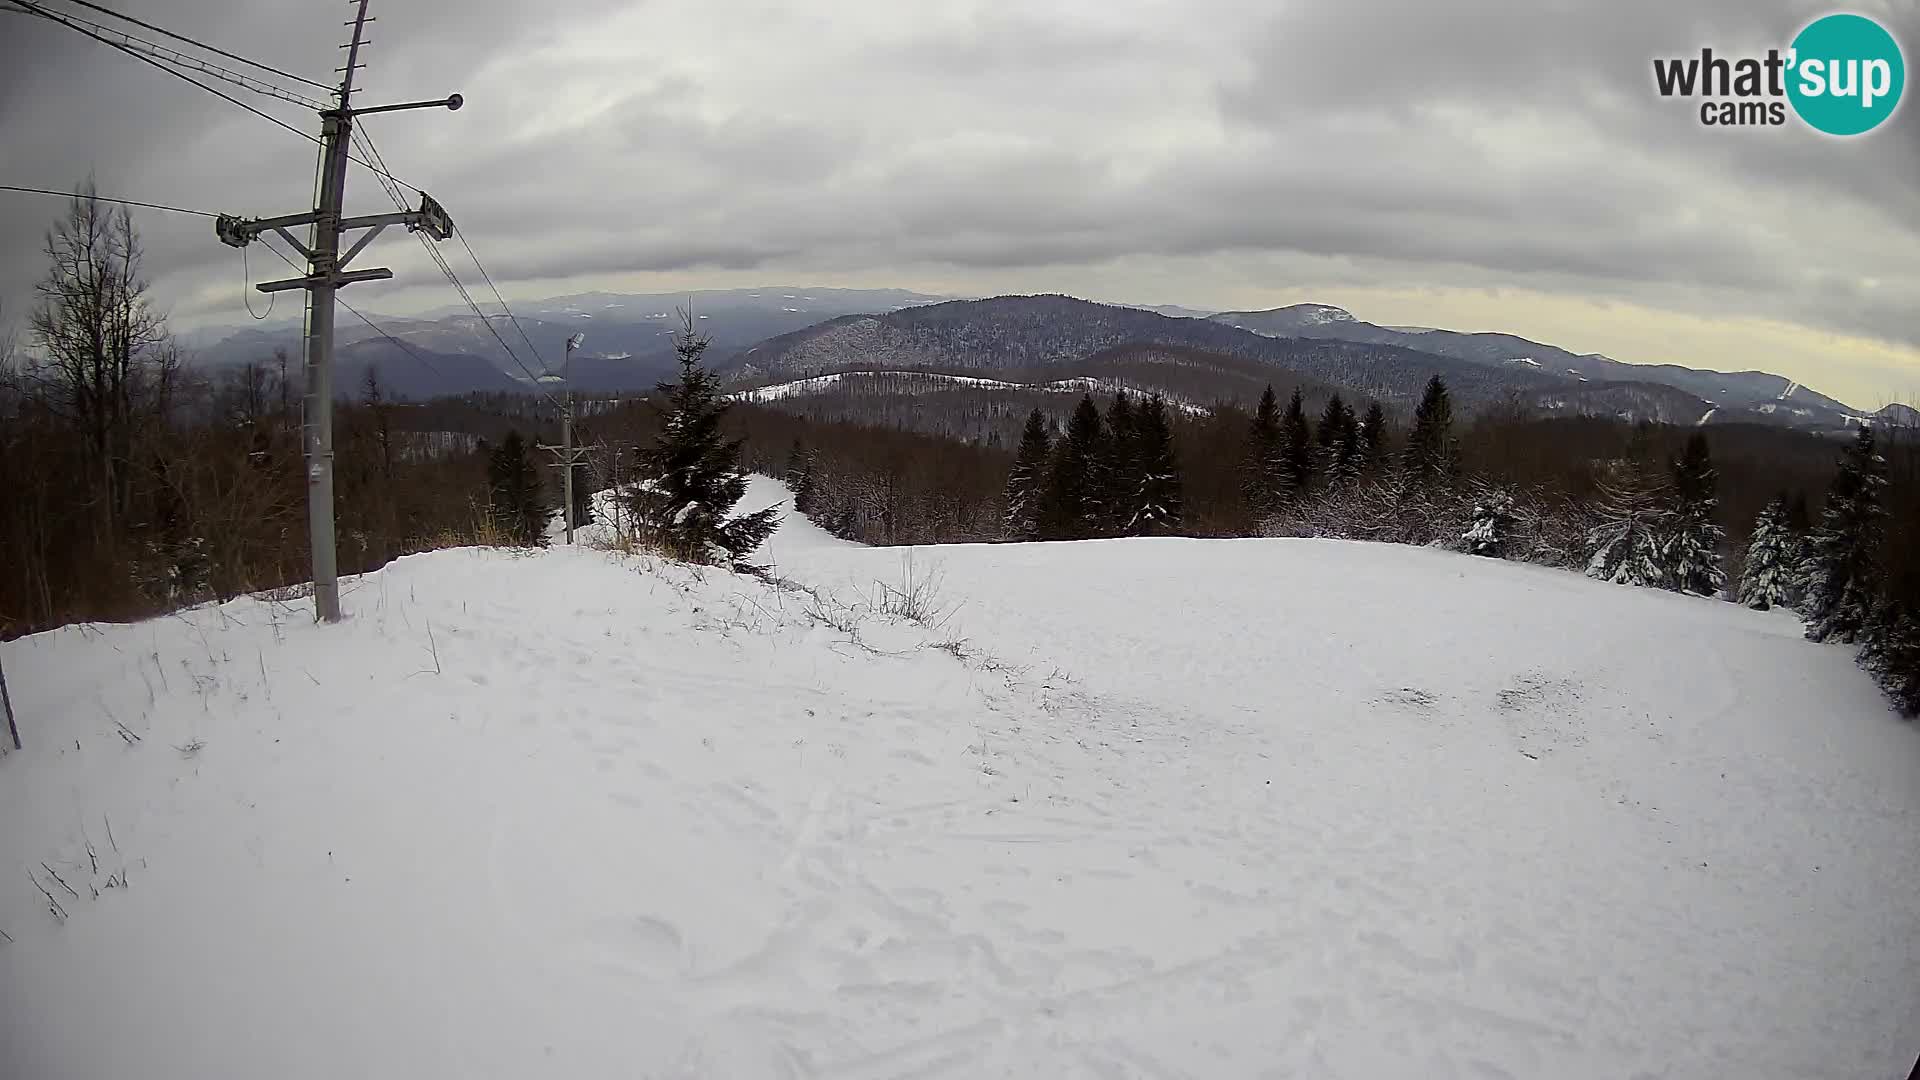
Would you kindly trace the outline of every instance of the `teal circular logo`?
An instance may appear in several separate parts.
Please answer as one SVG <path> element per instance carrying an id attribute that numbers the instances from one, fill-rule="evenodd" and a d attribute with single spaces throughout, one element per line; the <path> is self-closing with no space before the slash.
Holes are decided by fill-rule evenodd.
<path id="1" fill-rule="evenodd" d="M 1871 18 L 1843 12 L 1825 16 L 1807 25 L 1793 40 L 1789 57 L 1788 96 L 1796 113 L 1810 126 L 1829 135 L 1852 136 L 1872 130 L 1890 117 L 1898 106 L 1904 87 L 1904 59 L 1897 42 L 1889 32 Z"/>

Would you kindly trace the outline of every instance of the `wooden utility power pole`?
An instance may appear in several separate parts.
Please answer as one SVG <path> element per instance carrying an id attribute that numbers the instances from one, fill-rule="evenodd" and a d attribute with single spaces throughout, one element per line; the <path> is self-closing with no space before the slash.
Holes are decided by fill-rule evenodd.
<path id="1" fill-rule="evenodd" d="M 345 267 L 388 225 L 401 224 L 442 241 L 452 237 L 452 222 L 438 203 L 422 191 L 419 210 L 343 219 L 342 210 L 354 118 L 364 114 L 430 107 L 460 108 L 464 100 L 456 93 L 446 99 L 355 109 L 350 102 L 366 25 L 368 0 L 349 0 L 357 7 L 335 106 L 320 112 L 322 131 L 318 203 L 310 212 L 256 220 L 222 214 L 216 221 L 216 233 L 222 242 L 241 248 L 270 229 L 310 261 L 307 277 L 262 283 L 255 287 L 264 293 L 304 288 L 309 294 L 304 365 L 303 440 L 307 468 L 310 545 L 316 618 L 327 623 L 341 619 L 336 556 L 332 430 L 332 365 L 335 294 L 340 287 L 354 282 L 392 278 L 388 267 L 349 271 Z M 348 229 L 369 229 L 342 256 L 339 239 Z M 310 225 L 310 242 L 302 244 L 287 229 Z"/>

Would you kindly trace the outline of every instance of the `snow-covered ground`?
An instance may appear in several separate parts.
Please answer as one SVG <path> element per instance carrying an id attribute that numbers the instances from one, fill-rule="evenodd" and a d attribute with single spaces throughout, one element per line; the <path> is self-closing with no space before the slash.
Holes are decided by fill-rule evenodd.
<path id="1" fill-rule="evenodd" d="M 1894 719 L 1844 649 L 1805 644 L 1791 618 L 1434 551 L 1335 542 L 1146 540 L 894 550 L 858 548 L 790 518 L 763 557 L 820 595 L 587 550 L 434 552 L 350 582 L 344 625 L 313 627 L 304 604 L 247 600 L 132 626 L 69 628 L 3 646 L 27 750 L 0 760 L 0 947 L 0 1077 L 1190 1077 L 1901 1077 L 1920 1048 L 1920 734 Z M 908 578 L 939 585 L 931 627 L 883 613 Z M 777 484 L 755 481 L 754 504 L 784 498 Z"/>

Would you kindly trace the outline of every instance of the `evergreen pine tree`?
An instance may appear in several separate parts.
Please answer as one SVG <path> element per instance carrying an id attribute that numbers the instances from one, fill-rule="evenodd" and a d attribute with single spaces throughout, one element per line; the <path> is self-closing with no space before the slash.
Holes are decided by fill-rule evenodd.
<path id="1" fill-rule="evenodd" d="M 778 506 L 729 519 L 728 515 L 746 492 L 747 478 L 740 464 L 742 441 L 724 439 L 719 423 L 726 410 L 713 379 L 701 362 L 709 341 L 695 332 L 689 316 L 674 342 L 681 369 L 679 382 L 661 384 L 658 389 L 667 401 L 661 433 L 642 457 L 630 503 L 637 534 L 674 557 L 696 562 L 740 559 L 761 545 L 778 525 Z"/>
<path id="2" fill-rule="evenodd" d="M 1739 590 L 1741 603 L 1758 610 L 1790 606 L 1798 570 L 1795 560 L 1797 543 L 1787 526 L 1788 509 L 1784 497 L 1775 497 L 1761 512 L 1754 524 L 1746 551 Z"/>
<path id="3" fill-rule="evenodd" d="M 1007 538 L 1019 540 L 1036 540 L 1040 534 L 1041 508 L 1051 452 L 1050 426 L 1041 410 L 1035 408 L 1028 417 L 1014 463 L 1006 483 L 1004 528 Z"/>
<path id="4" fill-rule="evenodd" d="M 1801 610 L 1817 569 L 1813 556 L 1812 532 L 1813 524 L 1805 491 L 1799 491 L 1787 504 L 1786 522 L 1790 541 L 1789 570 L 1790 606 Z"/>
<path id="5" fill-rule="evenodd" d="M 1158 393 L 1147 399 L 1133 419 L 1139 481 L 1133 496 L 1126 530 L 1129 535 L 1163 535 L 1177 530 L 1183 521 L 1182 485 L 1172 443 L 1171 430 L 1165 401 Z"/>
<path id="6" fill-rule="evenodd" d="M 1276 472 L 1279 496 L 1282 502 L 1298 503 L 1310 493 L 1314 477 L 1314 449 L 1311 429 L 1305 415 L 1302 392 L 1296 387 L 1280 425 L 1280 446 Z"/>
<path id="7" fill-rule="evenodd" d="M 1281 458 L 1281 437 L 1280 412 L 1273 388 L 1269 383 L 1260 398 L 1251 423 L 1242 465 L 1241 485 L 1246 504 L 1256 520 L 1266 517 L 1276 509 L 1280 491 L 1278 464 Z"/>
<path id="8" fill-rule="evenodd" d="M 1792 500 L 1787 502 L 1785 524 L 1790 531 L 1801 536 L 1808 536 L 1812 530 L 1812 520 L 1805 492 L 1796 492 Z"/>
<path id="9" fill-rule="evenodd" d="M 1373 477 L 1378 475 L 1385 462 L 1388 452 L 1386 422 L 1383 407 L 1376 401 L 1371 403 L 1356 431 L 1356 439 L 1358 451 L 1358 472 L 1365 477 Z"/>
<path id="10" fill-rule="evenodd" d="M 1097 535 L 1105 520 L 1102 504 L 1106 435 L 1098 408 L 1088 394 L 1080 403 L 1071 417 L 1064 437 L 1058 441 L 1050 466 L 1040 514 L 1040 533 L 1044 539 L 1082 539 Z"/>
<path id="11" fill-rule="evenodd" d="M 1330 398 L 1324 410 L 1316 435 L 1320 471 L 1329 487 L 1337 487 L 1354 476 L 1358 449 L 1358 423 L 1352 410 L 1336 391 Z"/>
<path id="12" fill-rule="evenodd" d="M 527 445 L 517 430 L 510 430 L 500 444 L 488 450 L 488 482 L 490 513 L 496 528 L 510 544 L 545 546 L 549 511 L 542 494 L 538 468 L 531 459 Z"/>
<path id="13" fill-rule="evenodd" d="M 1820 525 L 1812 540 L 1812 570 L 1805 602 L 1806 636 L 1813 641 L 1837 640 L 1854 644 L 1866 629 L 1874 600 L 1883 517 L 1882 490 L 1887 484 L 1885 459 L 1877 452 L 1873 427 L 1863 425 L 1844 455 L 1827 498 Z"/>
<path id="14" fill-rule="evenodd" d="M 1123 390 L 1118 392 L 1107 414 L 1107 451 L 1103 469 L 1105 493 L 1103 497 L 1108 529 L 1116 534 L 1126 532 L 1133 515 L 1133 509 L 1141 481 L 1135 409 L 1127 393 Z"/>
<path id="15" fill-rule="evenodd" d="M 1908 580 L 1879 603 L 1866 634 L 1860 657 L 1860 664 L 1869 671 L 1902 714 L 1909 717 L 1920 716 L 1920 598 L 1920 581 Z"/>
<path id="16" fill-rule="evenodd" d="M 1590 557 L 1586 572 L 1591 577 L 1620 584 L 1663 589 L 1671 581 L 1664 546 L 1671 509 L 1671 494 L 1664 477 L 1645 465 L 1645 430 L 1637 431 L 1627 457 L 1612 464 L 1597 485 L 1601 497 L 1596 512 L 1600 520 L 1587 534 Z"/>
<path id="17" fill-rule="evenodd" d="M 1429 381 L 1414 416 L 1414 422 L 1405 452 L 1406 465 L 1412 478 L 1419 483 L 1439 483 L 1450 479 L 1455 472 L 1457 451 L 1451 429 L 1452 413 L 1450 395 L 1441 377 L 1435 374 Z"/>
<path id="18" fill-rule="evenodd" d="M 1350 486 L 1358 482 L 1365 474 L 1366 464 L 1362 454 L 1360 439 L 1360 423 L 1350 408 L 1345 411 L 1341 430 L 1337 440 L 1333 481 L 1342 486 Z"/>
<path id="19" fill-rule="evenodd" d="M 1483 487 L 1476 495 L 1472 512 L 1471 525 L 1462 537 L 1463 547 L 1471 554 L 1494 558 L 1504 558 L 1507 544 L 1511 538 L 1515 526 L 1514 499 L 1511 491 L 1505 488 Z"/>
<path id="20" fill-rule="evenodd" d="M 804 447 L 797 437 L 792 444 L 787 458 L 785 480 L 793 495 L 793 506 L 796 512 L 809 515 L 813 510 L 816 499 L 816 484 L 814 455 Z"/>
<path id="21" fill-rule="evenodd" d="M 1716 522 L 1717 476 L 1704 433 L 1692 433 L 1681 456 L 1673 462 L 1673 489 L 1675 501 L 1664 543 L 1665 563 L 1670 573 L 1669 588 L 1704 596 L 1715 596 L 1724 588 L 1726 576 L 1720 564 L 1720 551 L 1725 539 L 1724 529 Z"/>

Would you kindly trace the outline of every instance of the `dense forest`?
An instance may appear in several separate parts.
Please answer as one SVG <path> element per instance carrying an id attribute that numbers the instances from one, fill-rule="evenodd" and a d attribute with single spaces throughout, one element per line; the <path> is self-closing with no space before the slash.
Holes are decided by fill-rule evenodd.
<path id="1" fill-rule="evenodd" d="M 1414 408 L 1312 375 L 1278 372 L 1250 355 L 1236 359 L 1240 400 L 1183 399 L 1182 363 L 1218 363 L 1182 345 L 1109 343 L 1132 315 L 1116 315 L 1095 334 L 1103 347 L 1079 363 L 1004 371 L 1010 381 L 1082 379 L 1083 390 L 855 383 L 819 401 L 726 401 L 693 333 L 681 335 L 681 378 L 651 397 L 583 396 L 576 404 L 578 511 L 595 489 L 629 489 L 640 521 L 659 502 L 663 454 L 706 462 L 708 488 L 725 494 L 738 467 L 787 478 L 803 511 L 838 536 L 878 545 L 1156 535 L 1337 537 L 1429 545 L 1562 567 L 1611 581 L 1801 610 L 1814 637 L 1851 643 L 1905 711 L 1920 710 L 1920 449 L 1914 431 L 1878 424 L 1843 440 L 1757 425 L 1673 426 L 1543 414 L 1523 394 L 1459 411 L 1443 373 L 1431 372 Z M 47 236 L 48 269 L 20 332 L 0 345 L 0 636 L 10 637 L 78 620 L 129 619 L 253 591 L 296 588 L 307 574 L 307 542 L 299 367 L 283 353 L 202 369 L 179 349 L 146 294 L 139 238 L 127 213 L 78 197 Z M 497 393 L 399 402 L 370 370 L 333 414 L 341 571 L 364 572 L 410 552 L 470 543 L 544 544 L 561 485 L 543 445 L 559 440 L 554 403 L 539 394 Z M 733 550 L 746 534 L 726 534 L 722 506 L 698 554 Z M 685 435 L 662 416 L 698 416 L 702 445 L 668 446 Z M 896 321 L 939 319 L 932 309 Z"/>

